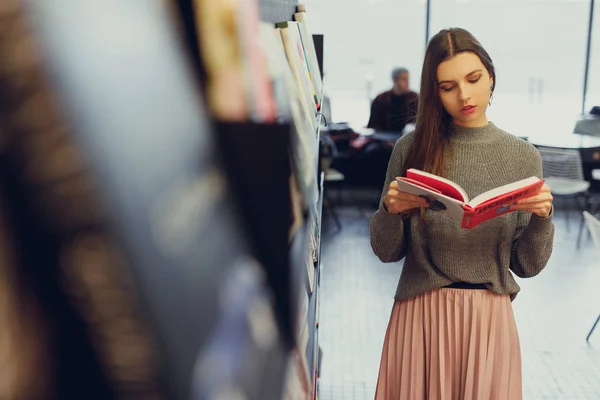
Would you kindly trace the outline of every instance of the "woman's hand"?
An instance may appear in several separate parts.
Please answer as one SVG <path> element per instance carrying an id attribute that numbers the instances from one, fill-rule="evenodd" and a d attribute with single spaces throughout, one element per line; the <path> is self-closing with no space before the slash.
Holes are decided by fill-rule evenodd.
<path id="1" fill-rule="evenodd" d="M 512 207 L 513 210 L 517 210 L 526 211 L 530 212 L 542 218 L 546 218 L 549 216 L 552 209 L 552 203 L 553 197 L 551 194 L 550 189 L 545 183 L 538 194 L 534 196 L 530 197 L 517 201 L 516 205 Z"/>
<path id="2" fill-rule="evenodd" d="M 384 203 L 388 212 L 394 214 L 404 213 L 411 210 L 422 207 L 429 207 L 428 203 L 425 199 L 415 195 L 399 191 L 397 182 L 395 180 L 390 183 L 388 191 L 384 198 Z"/>

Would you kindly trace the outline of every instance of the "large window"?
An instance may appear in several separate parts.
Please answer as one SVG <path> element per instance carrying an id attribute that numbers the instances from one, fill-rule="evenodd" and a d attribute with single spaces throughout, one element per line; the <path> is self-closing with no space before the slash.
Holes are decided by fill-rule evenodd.
<path id="1" fill-rule="evenodd" d="M 581 110 L 589 16 L 590 0 L 431 0 L 430 13 L 430 36 L 447 27 L 463 27 L 472 32 L 489 52 L 497 68 L 497 86 L 489 116 L 499 126 L 516 135 L 527 136 L 533 141 L 560 144 L 561 139 L 568 140 Z M 364 126 L 368 119 L 370 101 L 376 94 L 391 87 L 390 72 L 394 66 L 405 66 L 410 70 L 412 90 L 419 91 L 420 75 L 425 48 L 426 0 L 306 0 L 312 20 L 311 29 L 316 33 L 325 33 L 325 56 L 326 88 L 331 101 L 333 121 L 348 121 L 357 126 Z M 600 4 L 595 5 L 595 25 L 591 53 L 586 111 L 593 105 L 600 105 Z"/>
<path id="2" fill-rule="evenodd" d="M 497 125 L 516 135 L 528 136 L 533 141 L 543 142 L 558 141 L 571 133 L 581 109 L 587 37 L 587 23 L 589 15 L 589 0 L 431 0 L 431 36 L 443 28 L 456 26 L 468 29 L 478 38 L 491 55 L 497 70 L 497 86 L 493 103 L 489 110 L 489 116 Z"/>
<path id="3" fill-rule="evenodd" d="M 402 66 L 408 68 L 411 74 L 411 88 L 418 92 L 421 66 L 424 55 L 425 27 L 425 0 L 351 0 L 310 0 L 305 2 L 309 8 L 311 19 L 311 31 L 325 34 L 325 50 L 324 61 L 326 90 L 331 100 L 332 117 L 335 122 L 347 121 L 356 126 L 365 126 L 368 122 L 370 100 L 380 92 L 392 88 L 390 73 L 393 67 Z"/>
<path id="4" fill-rule="evenodd" d="M 589 112 L 592 106 L 600 106 L 600 1 L 596 0 L 594 7 L 594 11 L 592 39 L 590 53 L 590 61 L 589 65 L 587 95 L 585 106 L 585 112 Z"/>

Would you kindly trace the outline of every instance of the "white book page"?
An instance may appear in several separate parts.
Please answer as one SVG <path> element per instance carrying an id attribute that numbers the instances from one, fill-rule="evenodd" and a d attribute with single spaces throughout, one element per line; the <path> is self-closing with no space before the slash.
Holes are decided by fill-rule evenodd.
<path id="1" fill-rule="evenodd" d="M 408 193 L 419 196 L 427 196 L 432 202 L 429 208 L 431 210 L 436 210 L 447 215 L 458 222 L 461 223 L 464 215 L 463 203 L 457 200 L 444 195 L 411 183 L 397 179 L 396 182 L 398 183 L 399 191 Z"/>
<path id="2" fill-rule="evenodd" d="M 471 200 L 468 204 L 473 208 L 489 200 L 506 193 L 512 192 L 512 191 L 526 187 L 540 180 L 536 177 L 531 177 L 499 187 L 483 193 Z"/>
<path id="3" fill-rule="evenodd" d="M 465 204 L 469 202 L 469 197 L 465 191 L 457 184 L 445 178 L 432 174 L 419 170 L 410 168 L 412 169 L 407 170 L 415 174 L 425 176 L 445 183 L 450 186 L 451 186 L 457 190 L 462 196 Z"/>

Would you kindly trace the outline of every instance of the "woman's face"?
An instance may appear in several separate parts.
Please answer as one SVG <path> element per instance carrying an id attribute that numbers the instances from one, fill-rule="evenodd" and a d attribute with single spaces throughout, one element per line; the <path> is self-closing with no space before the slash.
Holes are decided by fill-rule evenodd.
<path id="1" fill-rule="evenodd" d="M 477 127 L 486 125 L 488 121 L 485 113 L 490 99 L 493 80 L 478 56 L 470 52 L 463 52 L 442 62 L 437 69 L 437 76 L 440 99 L 445 109 L 451 116 L 454 123 L 461 126 L 470 127 Z"/>

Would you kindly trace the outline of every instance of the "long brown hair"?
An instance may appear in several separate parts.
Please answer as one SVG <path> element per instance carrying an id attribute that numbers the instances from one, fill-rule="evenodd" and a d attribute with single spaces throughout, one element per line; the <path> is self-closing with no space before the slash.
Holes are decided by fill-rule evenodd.
<path id="1" fill-rule="evenodd" d="M 405 164 L 405 169 L 412 168 L 420 169 L 444 177 L 446 167 L 445 150 L 448 145 L 451 134 L 450 124 L 452 118 L 444 108 L 440 98 L 437 77 L 437 67 L 445 60 L 463 52 L 471 52 L 478 56 L 493 79 L 492 93 L 495 88 L 496 81 L 495 68 L 489 55 L 476 38 L 467 30 L 459 28 L 443 29 L 431 38 L 426 50 L 421 77 L 421 84 L 414 140 Z"/>

